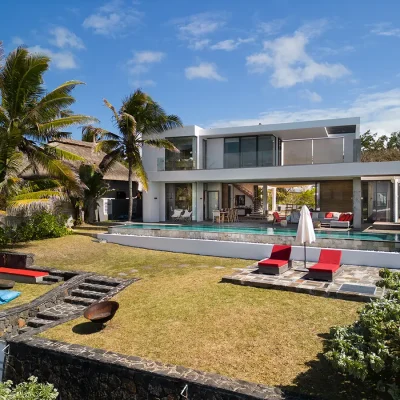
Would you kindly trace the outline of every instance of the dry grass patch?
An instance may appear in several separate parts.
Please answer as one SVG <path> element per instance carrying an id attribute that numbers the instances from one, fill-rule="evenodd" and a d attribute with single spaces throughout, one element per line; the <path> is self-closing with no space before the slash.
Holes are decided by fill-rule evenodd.
<path id="1" fill-rule="evenodd" d="M 20 296 L 8 303 L 0 305 L 0 312 L 13 307 L 19 306 L 23 304 L 29 303 L 38 297 L 43 295 L 55 287 L 55 285 L 30 284 L 16 283 L 14 287 L 10 290 L 13 290 L 21 292 Z"/>
<path id="2" fill-rule="evenodd" d="M 260 383 L 285 387 L 331 399 L 341 398 L 337 383 L 324 364 L 317 361 L 322 349 L 322 335 L 326 334 L 332 325 L 347 324 L 355 320 L 357 310 L 361 305 L 356 303 L 282 291 L 266 290 L 219 283 L 223 275 L 232 273 L 233 267 L 245 267 L 250 261 L 152 251 L 95 242 L 89 237 L 75 235 L 63 238 L 31 243 L 24 249 L 36 254 L 38 264 L 68 269 L 85 270 L 116 276 L 122 274 L 143 278 L 116 296 L 121 306 L 116 316 L 104 331 L 88 335 L 81 335 L 73 332 L 72 327 L 84 322 L 82 318 L 46 331 L 44 337 L 97 347 L 130 355 L 138 355 L 146 358 L 212 372 Z M 225 269 L 215 269 L 220 265 Z"/>

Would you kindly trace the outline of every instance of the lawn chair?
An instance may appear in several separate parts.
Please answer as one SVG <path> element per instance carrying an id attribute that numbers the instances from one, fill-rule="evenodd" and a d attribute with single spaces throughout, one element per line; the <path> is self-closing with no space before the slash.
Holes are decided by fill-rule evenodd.
<path id="1" fill-rule="evenodd" d="M 188 222 L 192 220 L 192 213 L 194 212 L 186 210 L 185 210 L 181 217 L 182 221 Z"/>
<path id="2" fill-rule="evenodd" d="M 175 209 L 173 215 L 172 213 L 171 218 L 173 221 L 177 221 L 181 218 L 183 210 L 179 209 Z"/>
<path id="3" fill-rule="evenodd" d="M 262 260 L 258 262 L 259 272 L 265 274 L 274 275 L 278 275 L 282 274 L 288 270 L 291 265 L 290 257 L 291 253 L 291 245 L 274 245 L 272 249 L 270 257 Z"/>
<path id="4" fill-rule="evenodd" d="M 274 213 L 273 211 L 273 224 L 272 222 L 273 226 L 275 223 L 280 224 L 280 223 L 283 219 L 279 214 L 279 213 L 275 211 Z"/>
<path id="5" fill-rule="evenodd" d="M 308 278 L 317 280 L 332 281 L 335 275 L 337 274 L 341 267 L 340 263 L 342 254 L 341 250 L 326 249 L 322 249 L 320 253 L 319 259 L 318 263 L 314 265 L 309 268 Z"/>

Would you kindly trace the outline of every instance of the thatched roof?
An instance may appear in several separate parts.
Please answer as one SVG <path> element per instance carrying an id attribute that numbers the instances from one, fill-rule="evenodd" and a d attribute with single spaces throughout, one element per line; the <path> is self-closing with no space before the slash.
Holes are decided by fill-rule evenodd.
<path id="1" fill-rule="evenodd" d="M 53 146 L 77 155 L 85 159 L 89 163 L 98 166 L 104 158 L 105 154 L 104 152 L 95 152 L 95 143 L 71 139 L 59 139 L 59 140 L 50 142 L 48 146 Z M 128 170 L 122 163 L 116 162 L 107 172 L 104 176 L 104 180 L 128 181 Z"/>

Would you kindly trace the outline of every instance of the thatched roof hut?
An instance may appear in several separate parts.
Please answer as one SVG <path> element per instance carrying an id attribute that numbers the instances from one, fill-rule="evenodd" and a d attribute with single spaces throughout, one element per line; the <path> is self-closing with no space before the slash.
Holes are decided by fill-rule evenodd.
<path id="1" fill-rule="evenodd" d="M 99 152 L 95 151 L 96 144 L 92 142 L 88 142 L 72 139 L 59 139 L 59 140 L 50 142 L 49 145 L 60 149 L 77 155 L 85 159 L 89 163 L 98 166 L 101 162 L 106 154 L 103 152 Z M 104 174 L 104 180 L 124 181 L 128 181 L 128 169 L 122 164 L 117 162 Z"/>

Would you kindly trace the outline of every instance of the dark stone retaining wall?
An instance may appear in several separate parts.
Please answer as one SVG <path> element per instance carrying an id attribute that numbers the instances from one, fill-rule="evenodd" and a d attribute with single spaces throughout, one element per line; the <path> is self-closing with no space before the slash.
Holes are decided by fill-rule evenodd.
<path id="1" fill-rule="evenodd" d="M 284 393 L 279 389 L 232 379 L 222 376 L 146 360 L 139 357 L 121 355 L 103 350 L 44 339 L 37 337 L 27 337 L 19 336 L 8 341 L 9 353 L 6 357 L 4 380 L 10 379 L 17 383 L 22 382 L 32 375 L 37 376 L 40 381 L 53 383 L 60 393 L 60 400 L 122 400 L 126 399 L 137 400 L 176 400 L 180 399 L 201 400 L 253 400 L 257 399 L 280 400 L 304 399 L 304 397 Z M 187 384 L 187 392 L 180 394 Z"/>
<path id="2" fill-rule="evenodd" d="M 26 325 L 27 320 L 36 316 L 38 312 L 44 311 L 44 310 L 57 304 L 62 303 L 65 297 L 69 295 L 72 290 L 78 285 L 84 281 L 84 279 L 93 274 L 88 273 L 77 275 L 75 272 L 75 276 L 41 296 L 29 303 L 24 304 L 6 310 L 0 313 L 0 337 L 10 337 L 18 334 L 18 329 Z"/>
<path id="3" fill-rule="evenodd" d="M 13 268 L 22 269 L 28 268 L 32 266 L 34 261 L 34 254 L 29 253 L 7 252 L 0 252 L 0 266 L 5 267 Z"/>

